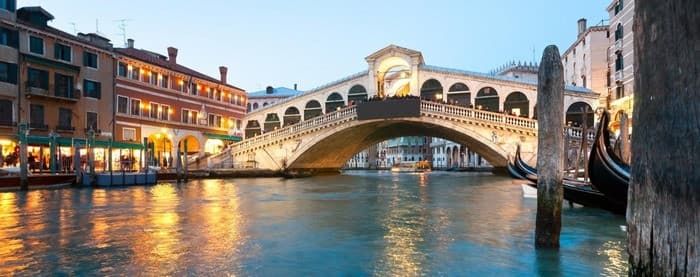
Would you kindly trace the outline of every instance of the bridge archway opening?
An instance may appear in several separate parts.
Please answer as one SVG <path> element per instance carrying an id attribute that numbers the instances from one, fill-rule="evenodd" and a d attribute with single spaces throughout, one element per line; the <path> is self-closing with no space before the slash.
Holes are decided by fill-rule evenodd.
<path id="1" fill-rule="evenodd" d="M 173 143 L 172 145 L 171 135 L 159 132 L 151 134 L 147 138 L 148 143 L 152 150 L 153 148 L 152 161 L 154 165 L 161 165 L 168 166 L 168 161 L 172 158 L 171 154 L 173 149 Z"/>
<path id="2" fill-rule="evenodd" d="M 566 118 L 567 124 L 571 123 L 574 126 L 583 126 L 583 115 L 585 110 L 587 115 L 587 127 L 592 127 L 594 123 L 594 112 L 589 104 L 582 102 L 576 102 L 571 104 L 567 110 L 566 114 Z"/>
<path id="3" fill-rule="evenodd" d="M 452 85 L 449 89 L 447 93 L 447 102 L 452 104 L 466 107 L 471 106 L 471 93 L 468 86 L 465 84 L 460 82 Z"/>
<path id="4" fill-rule="evenodd" d="M 266 116 L 264 124 L 264 132 L 268 132 L 272 131 L 281 127 L 281 122 L 278 115 L 275 113 L 268 113 Z"/>
<path id="5" fill-rule="evenodd" d="M 377 68 L 376 78 L 377 84 L 377 95 L 381 98 L 389 96 L 404 96 L 410 94 L 410 86 L 411 70 L 410 63 L 406 60 L 402 58 L 393 56 L 395 57 L 388 57 L 381 62 Z"/>
<path id="6" fill-rule="evenodd" d="M 443 99 L 442 94 L 443 96 L 443 88 L 441 83 L 435 79 L 429 79 L 423 83 L 421 87 L 420 96 L 422 99 L 426 99 L 434 101 L 442 101 Z"/>
<path id="7" fill-rule="evenodd" d="M 337 92 L 333 92 L 328 96 L 326 101 L 325 104 L 325 113 L 328 113 L 336 111 L 344 107 L 344 102 L 343 98 L 341 94 Z"/>
<path id="8" fill-rule="evenodd" d="M 285 112 L 283 118 L 283 126 L 287 126 L 295 124 L 301 121 L 301 115 L 299 110 L 295 107 L 290 107 L 285 110 Z"/>
<path id="9" fill-rule="evenodd" d="M 349 92 L 348 93 L 348 105 L 356 104 L 362 102 L 364 102 L 368 100 L 368 95 L 366 90 L 364 86 L 357 84 L 350 88 Z"/>
<path id="10" fill-rule="evenodd" d="M 249 120 L 246 125 L 245 130 L 245 136 L 246 138 L 250 138 L 261 134 L 262 130 L 260 124 L 257 120 Z"/>
<path id="11" fill-rule="evenodd" d="M 523 92 L 516 91 L 509 94 L 506 98 L 504 104 L 504 111 L 510 114 L 514 114 L 518 116 L 529 117 L 529 101 L 527 97 Z"/>
<path id="12" fill-rule="evenodd" d="M 321 105 L 318 101 L 314 100 L 310 100 L 312 101 L 307 102 L 305 106 L 304 113 L 304 120 L 308 120 L 321 115 L 323 112 Z"/>
<path id="13" fill-rule="evenodd" d="M 357 122 L 352 126 L 344 126 L 340 129 L 320 134 L 309 141 L 302 143 L 308 145 L 288 157 L 288 167 L 295 169 L 306 169 L 341 168 L 355 155 L 365 149 L 380 142 L 399 137 L 413 137 L 418 136 L 442 138 L 463 146 L 478 154 L 495 167 L 504 167 L 507 162 L 507 155 L 501 146 L 496 142 L 478 132 L 466 126 L 458 127 L 444 125 L 437 122 L 427 122 L 416 119 L 394 119 L 390 120 L 374 120 L 362 122 Z M 448 164 L 456 165 L 459 161 L 461 152 L 460 148 L 448 149 L 450 153 L 445 157 L 449 160 Z"/>
<path id="14" fill-rule="evenodd" d="M 475 104 L 476 108 L 488 111 L 495 112 L 500 112 L 499 103 L 500 99 L 498 93 L 494 88 L 490 87 L 484 87 L 479 90 L 476 96 L 475 100 Z"/>

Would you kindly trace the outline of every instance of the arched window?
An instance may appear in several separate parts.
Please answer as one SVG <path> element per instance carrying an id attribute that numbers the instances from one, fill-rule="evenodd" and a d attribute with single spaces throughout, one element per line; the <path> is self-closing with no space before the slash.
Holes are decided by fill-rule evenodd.
<path id="1" fill-rule="evenodd" d="M 367 92 L 365 88 L 361 85 L 358 84 L 351 87 L 348 93 L 348 104 L 352 104 L 353 103 L 355 104 L 366 101 L 368 98 Z"/>
<path id="2" fill-rule="evenodd" d="M 259 106 L 258 103 L 253 103 L 253 110 L 257 110 Z"/>
<path id="3" fill-rule="evenodd" d="M 422 84 L 420 97 L 423 99 L 434 100 L 436 100 L 441 101 L 442 99 L 443 88 L 440 82 L 434 79 L 429 79 Z"/>
<path id="4" fill-rule="evenodd" d="M 615 39 L 616 41 L 622 39 L 624 34 L 623 27 L 621 23 L 618 23 L 615 33 Z"/>
<path id="5" fill-rule="evenodd" d="M 624 66 L 624 63 L 623 56 L 621 53 L 617 53 L 616 55 L 615 66 L 615 70 L 618 71 L 623 70 Z"/>
<path id="6" fill-rule="evenodd" d="M 272 131 L 278 128 L 280 128 L 281 124 L 279 117 L 276 113 L 268 113 L 265 120 L 264 125 L 264 132 L 267 132 Z"/>
<path id="7" fill-rule="evenodd" d="M 296 107 L 290 107 L 286 109 L 283 119 L 283 126 L 286 126 L 295 124 L 301 121 L 301 115 L 299 111 Z"/>
<path id="8" fill-rule="evenodd" d="M 308 120 L 312 118 L 316 117 L 322 114 L 323 113 L 321 105 L 318 101 L 314 100 L 310 100 L 305 106 L 304 113 L 304 120 Z"/>
<path id="9" fill-rule="evenodd" d="M 526 95 L 521 92 L 516 91 L 509 94 L 506 98 L 504 105 L 504 109 L 507 113 L 516 115 L 520 116 L 529 117 L 529 101 Z"/>
<path id="10" fill-rule="evenodd" d="M 493 112 L 499 112 L 499 101 L 500 99 L 498 93 L 494 88 L 490 87 L 484 87 L 478 91 L 477 95 L 475 99 L 475 104 L 476 108 Z"/>
<path id="11" fill-rule="evenodd" d="M 246 138 L 250 138 L 261 134 L 261 127 L 258 121 L 256 120 L 249 120 L 246 125 L 245 132 L 245 136 Z"/>
<path id="12" fill-rule="evenodd" d="M 447 95 L 447 99 L 448 103 L 452 103 L 452 104 L 466 107 L 471 105 L 471 94 L 468 86 L 463 83 L 454 83 L 449 89 Z"/>
<path id="13" fill-rule="evenodd" d="M 344 107 L 344 102 L 343 98 L 339 93 L 335 92 L 332 92 L 328 97 L 325 104 L 325 112 L 328 113 L 335 111 L 343 107 Z"/>

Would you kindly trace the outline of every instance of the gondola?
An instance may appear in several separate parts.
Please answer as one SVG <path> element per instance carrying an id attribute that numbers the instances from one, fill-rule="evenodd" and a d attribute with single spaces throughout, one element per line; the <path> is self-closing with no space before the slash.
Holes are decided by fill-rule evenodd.
<path id="1" fill-rule="evenodd" d="M 565 200 L 588 207 L 600 208 L 618 214 L 624 214 L 626 206 L 612 201 L 606 197 L 603 193 L 584 181 L 575 179 L 563 178 L 563 196 Z M 509 173 L 512 169 L 515 172 L 510 176 L 521 176 L 525 178 L 518 178 L 532 181 L 528 185 L 536 188 L 537 180 L 537 169 L 528 165 L 521 159 L 519 146 L 516 150 L 515 158 L 513 162 L 508 161 L 508 167 Z"/>
<path id="2" fill-rule="evenodd" d="M 595 138 L 588 164 L 590 180 L 593 186 L 600 191 L 613 202 L 626 207 L 627 203 L 627 197 L 628 185 L 630 178 L 630 167 L 615 154 L 610 144 L 610 133 L 608 129 L 609 117 L 609 113 L 605 112 L 601 115 L 599 128 Z"/>

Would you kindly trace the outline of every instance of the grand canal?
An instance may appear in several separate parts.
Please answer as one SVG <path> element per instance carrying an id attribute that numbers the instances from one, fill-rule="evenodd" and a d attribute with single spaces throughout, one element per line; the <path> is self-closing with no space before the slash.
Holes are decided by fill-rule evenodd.
<path id="1" fill-rule="evenodd" d="M 621 230 L 625 218 L 601 210 L 564 207 L 561 246 L 559 251 L 534 250 L 536 199 L 522 199 L 520 188 L 508 178 L 476 173 L 453 173 L 403 174 L 354 172 L 343 175 L 287 180 L 273 178 L 257 179 L 201 180 L 180 184 L 163 183 L 155 186 L 102 189 L 71 189 L 0 193 L 0 275 L 188 275 L 192 274 L 278 276 L 301 275 L 387 275 L 562 276 L 627 275 L 626 233 Z"/>

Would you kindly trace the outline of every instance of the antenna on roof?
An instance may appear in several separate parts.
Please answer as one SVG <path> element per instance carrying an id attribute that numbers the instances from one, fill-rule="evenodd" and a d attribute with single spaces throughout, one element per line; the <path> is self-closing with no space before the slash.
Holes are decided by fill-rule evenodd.
<path id="1" fill-rule="evenodd" d="M 73 28 L 74 34 L 77 34 L 76 23 L 72 22 L 69 22 L 69 24 L 71 24 Z"/>
<path id="2" fill-rule="evenodd" d="M 123 44 L 126 48 L 127 42 L 126 26 L 127 26 L 126 22 L 130 21 L 130 19 L 119 19 L 113 21 L 119 22 L 118 29 L 119 27 L 120 32 L 118 35 L 122 36 L 123 40 Z"/>
<path id="3" fill-rule="evenodd" d="M 96 17 L 95 24 L 95 33 L 99 33 L 99 22 L 97 18 Z"/>

